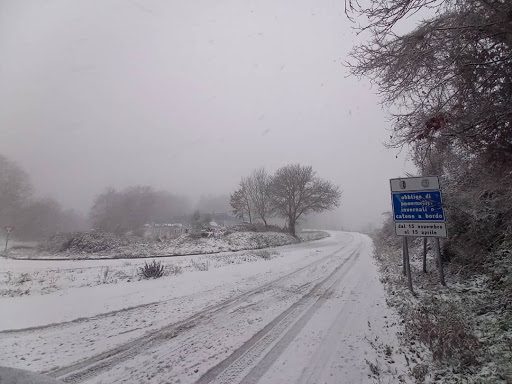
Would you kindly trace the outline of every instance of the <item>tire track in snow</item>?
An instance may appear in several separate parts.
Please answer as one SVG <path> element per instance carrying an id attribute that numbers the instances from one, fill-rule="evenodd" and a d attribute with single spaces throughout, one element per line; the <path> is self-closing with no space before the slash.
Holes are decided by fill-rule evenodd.
<path id="1" fill-rule="evenodd" d="M 200 322 L 206 321 L 213 316 L 221 313 L 247 300 L 251 297 L 276 288 L 276 285 L 306 270 L 314 267 L 336 256 L 339 252 L 352 245 L 353 241 L 350 241 L 338 249 L 323 257 L 315 261 L 269 282 L 263 285 L 217 304 L 209 307 L 181 321 L 170 324 L 156 331 L 151 332 L 114 348 L 68 366 L 59 368 L 46 372 L 49 375 L 69 383 L 77 383 L 95 376 L 122 362 L 132 358 L 144 351 L 167 341 L 173 338 L 177 335 L 190 329 Z"/>
<path id="2" fill-rule="evenodd" d="M 356 262 L 360 252 L 359 248 L 351 253 L 339 266 L 325 278 L 318 283 L 305 295 L 297 302 L 288 308 L 223 361 L 205 373 L 195 384 L 202 384 L 213 383 L 220 384 L 243 383 L 256 383 L 302 329 L 321 305 L 327 300 L 333 289 Z"/>
<path id="3" fill-rule="evenodd" d="M 57 328 L 70 325 L 97 320 L 142 309 L 149 308 L 163 303 L 167 303 L 183 299 L 183 297 L 176 297 L 174 298 L 141 304 L 120 309 L 96 314 L 89 316 L 80 317 L 75 319 L 41 325 L 22 328 L 0 330 L 0 335 L 7 335 L 19 333 L 40 331 L 52 328 Z M 325 256 L 324 259 L 320 259 L 299 269 L 294 271 L 290 274 L 285 275 L 269 283 L 270 284 L 277 282 L 277 280 L 286 278 L 292 275 L 321 262 L 326 258 L 329 258 L 333 253 Z M 88 269 L 95 268 L 97 267 L 85 267 L 77 269 Z M 318 240 L 311 240 L 307 243 L 311 243 Z M 341 251 L 339 249 L 333 252 L 335 253 Z M 109 259 L 112 260 L 120 260 L 118 259 Z M 309 246 L 310 244 L 303 243 Z M 343 248 L 347 246 L 346 244 Z"/>
<path id="4" fill-rule="evenodd" d="M 155 306 L 159 304 L 168 302 L 173 301 L 180 298 L 173 298 L 168 300 L 158 301 L 146 303 L 139 305 L 128 307 L 121 309 L 97 314 L 87 317 L 82 317 L 67 321 L 59 322 L 24 328 L 14 329 L 7 329 L 0 331 L 0 335 L 10 335 L 10 334 L 35 332 L 47 329 L 53 328 L 57 328 L 80 323 L 85 322 L 97 320 L 125 313 Z"/>

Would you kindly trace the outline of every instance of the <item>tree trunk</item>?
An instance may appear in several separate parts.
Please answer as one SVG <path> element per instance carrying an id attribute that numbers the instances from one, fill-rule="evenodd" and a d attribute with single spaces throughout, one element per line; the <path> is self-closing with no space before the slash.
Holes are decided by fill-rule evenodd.
<path id="1" fill-rule="evenodd" d="M 288 222 L 288 229 L 291 235 L 292 234 L 295 238 L 296 236 L 295 220 L 291 219 L 289 219 Z"/>
<path id="2" fill-rule="evenodd" d="M 250 206 L 251 205 L 247 204 L 247 212 L 250 225 L 251 223 L 252 225 L 252 218 L 251 213 Z"/>

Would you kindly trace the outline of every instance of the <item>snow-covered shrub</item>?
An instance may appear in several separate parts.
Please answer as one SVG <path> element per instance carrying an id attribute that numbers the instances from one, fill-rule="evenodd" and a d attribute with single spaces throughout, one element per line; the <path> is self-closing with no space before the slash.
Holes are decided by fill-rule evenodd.
<path id="1" fill-rule="evenodd" d="M 260 223 L 241 223 L 227 228 L 225 233 L 230 234 L 236 232 L 285 232 L 282 228 L 274 225 L 270 225 L 265 226 L 264 224 Z"/>
<path id="2" fill-rule="evenodd" d="M 108 251 L 127 244 L 130 242 L 126 237 L 120 236 L 110 233 L 95 231 L 90 232 L 82 232 L 59 234 L 53 236 L 40 246 L 43 250 L 51 252 L 87 253 L 92 253 Z"/>
<path id="3" fill-rule="evenodd" d="M 182 273 L 182 267 L 178 265 L 170 264 L 172 265 L 168 265 L 166 270 L 168 275 L 177 275 Z"/>
<path id="4" fill-rule="evenodd" d="M 150 263 L 145 262 L 145 265 L 139 269 L 139 275 L 143 278 L 147 279 L 152 278 L 159 278 L 163 276 L 165 268 L 163 264 L 158 261 L 154 260 Z"/>
<path id="5" fill-rule="evenodd" d="M 381 369 L 379 366 L 378 362 L 374 363 L 370 361 L 367 359 L 365 359 L 365 361 L 372 375 L 371 377 L 372 377 L 377 380 L 378 380 L 379 377 L 381 373 Z"/>
<path id="6" fill-rule="evenodd" d="M 425 381 L 426 376 L 428 373 L 428 365 L 426 364 L 419 363 L 414 366 L 411 371 L 412 376 L 415 378 L 417 383 L 424 383 Z"/>
<path id="7" fill-rule="evenodd" d="M 277 252 L 276 251 L 262 250 L 256 250 L 258 251 L 254 251 L 254 254 L 259 257 L 265 260 L 269 260 L 273 257 L 271 256 L 277 254 Z"/>
<path id="8" fill-rule="evenodd" d="M 298 238 L 302 241 L 310 241 L 322 239 L 330 236 L 327 232 L 323 231 L 303 231 L 297 234 Z"/>
<path id="9" fill-rule="evenodd" d="M 268 250 L 259 250 L 261 251 L 256 251 L 256 254 L 260 257 L 265 260 L 270 260 L 272 255 L 271 254 Z"/>
<path id="10" fill-rule="evenodd" d="M 202 232 L 200 231 L 192 231 L 186 236 L 190 239 L 197 240 L 197 239 L 201 239 L 203 236 Z"/>
<path id="11" fill-rule="evenodd" d="M 209 260 L 201 260 L 199 261 L 192 259 L 191 262 L 192 267 L 197 270 L 200 271 L 208 271 L 209 269 L 210 264 Z"/>
<path id="12" fill-rule="evenodd" d="M 475 353 L 479 345 L 479 341 L 469 328 L 468 324 L 464 320 L 459 314 L 460 312 L 454 303 L 437 299 L 432 297 L 423 301 L 417 309 L 413 310 L 410 314 L 410 318 L 405 323 L 407 331 L 417 337 L 419 341 L 427 346 L 431 350 L 434 360 L 446 360 L 456 357 L 465 365 L 470 365 L 475 363 L 476 359 Z"/>
<path id="13" fill-rule="evenodd" d="M 30 282 L 32 279 L 30 275 L 31 274 L 25 273 L 21 273 L 17 281 L 17 284 L 23 284 L 27 282 Z"/>
<path id="14" fill-rule="evenodd" d="M 100 274 L 98 276 L 98 283 L 101 284 L 107 284 L 111 282 L 112 282 L 112 277 L 110 272 L 110 268 L 107 266 L 103 268 Z"/>
<path id="15" fill-rule="evenodd" d="M 4 296 L 9 297 L 17 297 L 27 295 L 31 294 L 30 293 L 30 289 L 28 288 L 17 288 L 13 289 L 7 288 L 9 289 L 0 289 L 0 297 Z"/>

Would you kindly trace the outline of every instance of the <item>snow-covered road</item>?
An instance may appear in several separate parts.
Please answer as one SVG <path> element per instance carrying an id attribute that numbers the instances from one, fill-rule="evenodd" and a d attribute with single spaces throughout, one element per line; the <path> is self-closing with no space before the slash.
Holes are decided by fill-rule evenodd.
<path id="1" fill-rule="evenodd" d="M 386 306 L 383 289 L 372 261 L 373 244 L 367 236 L 355 233 L 332 232 L 330 238 L 279 248 L 281 257 L 249 263 L 224 266 L 213 270 L 191 272 L 163 279 L 67 289 L 52 294 L 0 299 L 0 360 L 2 365 L 43 372 L 67 382 L 114 383 L 370 383 L 377 379 L 383 382 L 398 382 L 404 370 L 396 338 L 395 317 Z M 22 269 L 35 268 L 34 264 L 19 261 L 16 267 Z M 116 259 L 100 263 L 119 263 Z"/>

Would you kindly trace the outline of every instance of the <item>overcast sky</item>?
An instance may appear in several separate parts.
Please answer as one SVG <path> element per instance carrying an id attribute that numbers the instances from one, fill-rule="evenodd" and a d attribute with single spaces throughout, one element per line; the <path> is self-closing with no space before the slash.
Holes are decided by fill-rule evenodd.
<path id="1" fill-rule="evenodd" d="M 343 63 L 357 38 L 343 12 L 344 0 L 221 0 L 153 1 L 135 0 L 57 0 L 13 1 L 0 0 L 0 153 L 17 162 L 28 171 L 40 196 L 52 196 L 65 206 L 87 212 L 95 195 L 108 186 L 119 188 L 135 184 L 145 184 L 194 197 L 232 192 L 241 177 L 261 165 L 272 171 L 285 164 L 297 162 L 313 166 L 320 176 L 338 183 L 344 191 L 340 213 L 346 226 L 356 228 L 373 221 L 380 221 L 380 214 L 390 208 L 388 179 L 412 170 L 403 155 L 383 147 L 383 143 L 389 135 L 389 124 L 377 98 L 367 82 L 349 77 Z"/>

